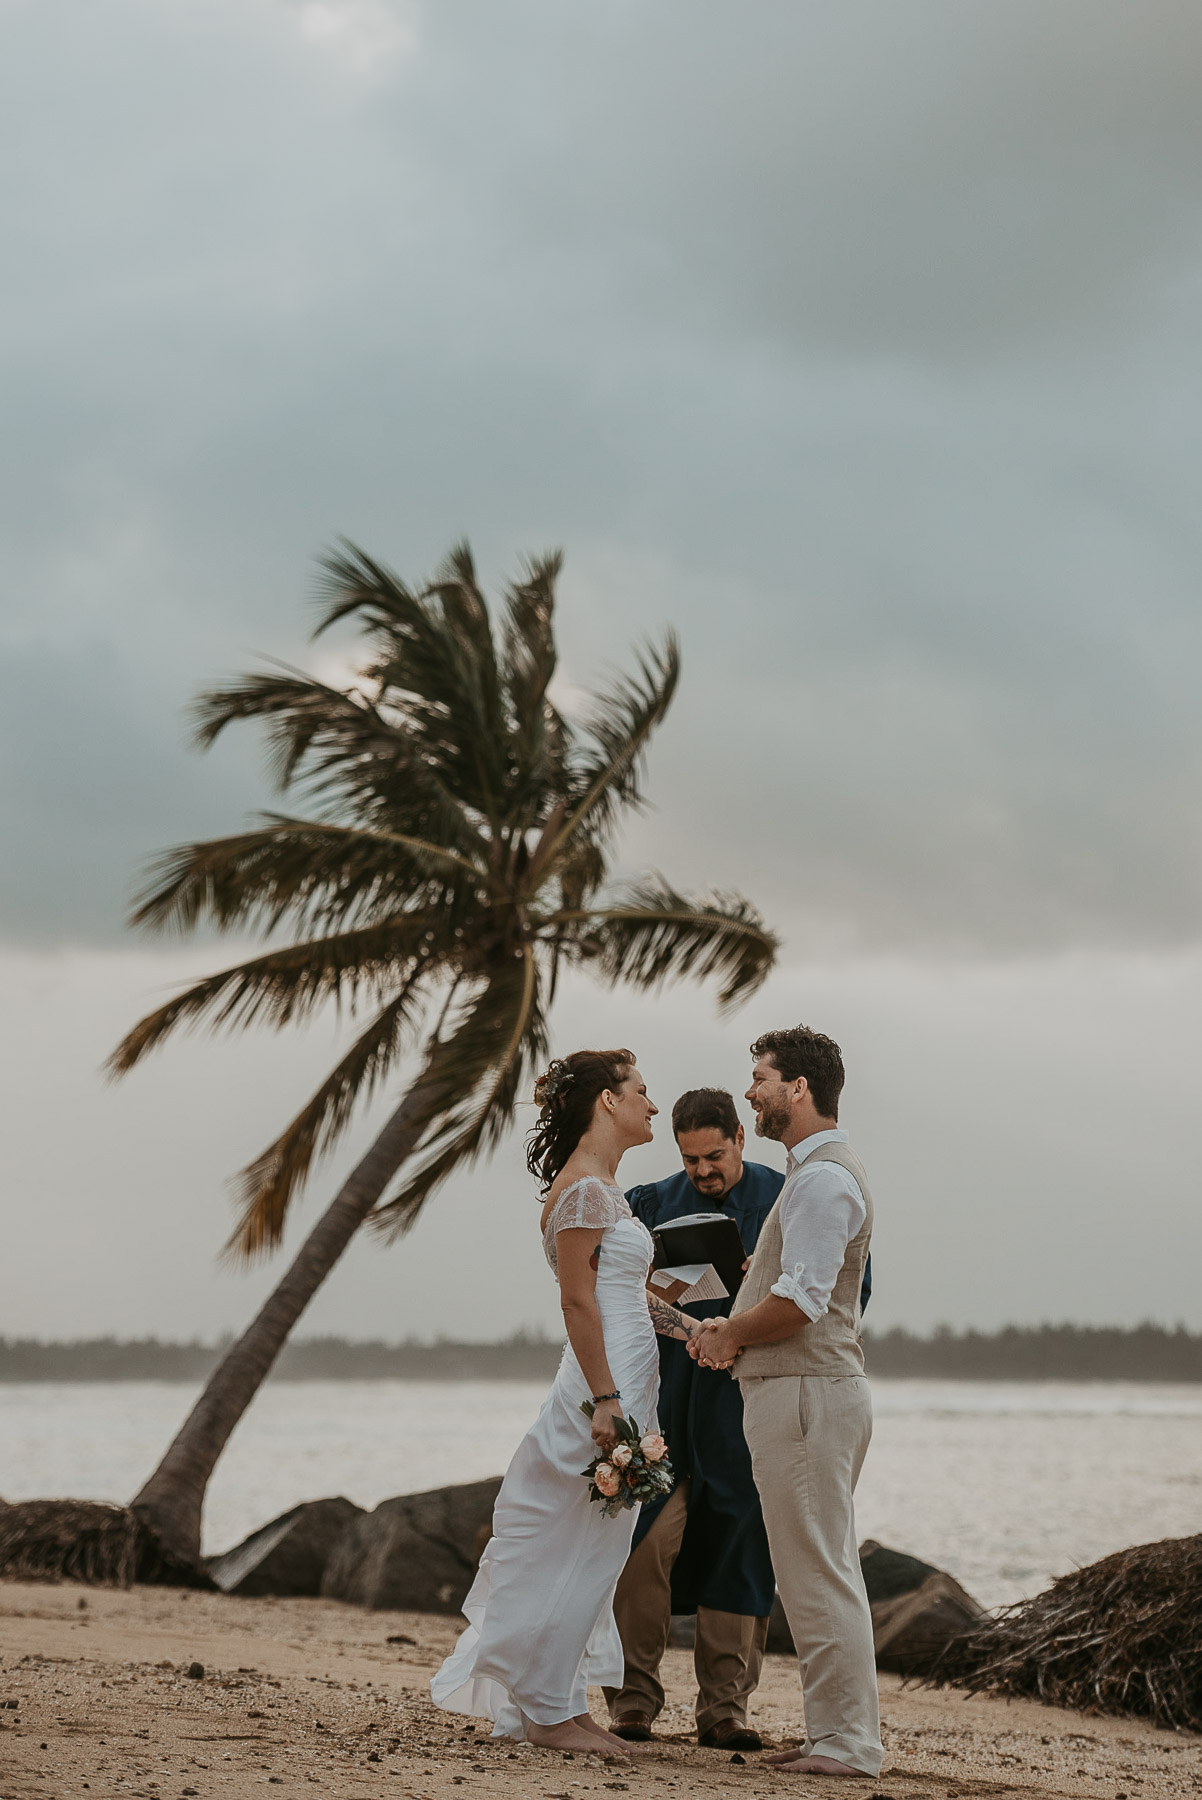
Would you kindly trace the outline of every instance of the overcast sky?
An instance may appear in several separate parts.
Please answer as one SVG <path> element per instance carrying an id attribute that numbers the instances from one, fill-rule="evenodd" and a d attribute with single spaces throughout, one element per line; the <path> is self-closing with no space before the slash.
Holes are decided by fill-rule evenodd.
<path id="1" fill-rule="evenodd" d="M 213 1334 L 243 1321 L 272 1272 L 236 1277 L 213 1262 L 230 1219 L 224 1181 L 275 1133 L 324 1070 L 333 1037 L 176 1046 L 115 1091 L 95 1071 L 114 1040 L 169 982 L 235 951 L 139 943 L 122 923 L 139 864 L 164 845 L 233 828 L 270 797 L 251 733 L 202 758 L 188 750 L 183 709 L 197 689 L 266 655 L 310 658 L 314 555 L 342 533 L 417 580 L 464 534 L 491 580 L 550 545 L 567 551 L 559 621 L 565 681 L 586 687 L 645 630 L 681 630 L 685 681 L 650 765 L 655 810 L 625 840 L 625 864 L 747 891 L 786 939 L 781 970 L 766 993 L 721 1028 L 705 994 L 647 1003 L 571 987 L 556 1018 L 557 1048 L 615 1037 L 636 1046 L 661 1105 L 696 1080 L 744 1087 L 749 1037 L 798 1016 L 841 1037 L 849 1058 L 847 1115 L 878 1189 L 878 1322 L 1181 1318 L 1201 1329 L 1195 1026 L 1202 1000 L 1201 508 L 1202 16 L 1191 3 L 717 3 L 713 0 L 105 0 L 0 0 L 4 588 L 0 624 L 0 976 L 4 996 L 6 1252 L 0 1264 L 0 1332 Z M 356 1247 L 302 1327 L 386 1335 L 489 1332 L 556 1319 L 516 1147 L 454 1184 L 404 1245 Z M 629 1169 L 644 1179 L 673 1166 L 666 1139 Z M 305 1218 L 337 1177 L 317 1178 Z"/>

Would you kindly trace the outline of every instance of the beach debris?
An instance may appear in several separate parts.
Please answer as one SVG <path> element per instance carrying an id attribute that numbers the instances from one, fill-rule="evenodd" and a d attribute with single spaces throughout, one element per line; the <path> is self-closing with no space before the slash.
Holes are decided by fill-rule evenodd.
<path id="1" fill-rule="evenodd" d="M 331 1551 L 354 1521 L 363 1516 L 363 1509 L 341 1496 L 302 1503 L 254 1532 L 236 1547 L 218 1556 L 205 1558 L 205 1567 L 216 1585 L 224 1592 L 248 1596 L 315 1596 L 320 1593 L 322 1580 Z"/>
<path id="2" fill-rule="evenodd" d="M 1064 1575 L 1043 1592 L 1005 1608 L 948 1644 L 927 1675 L 926 1685 L 951 1685 L 1011 1697 L 1026 1697 L 1088 1713 L 1142 1717 L 1168 1729 L 1202 1731 L 1202 1534 L 1136 1546 Z"/>
<path id="3" fill-rule="evenodd" d="M 198 1661 L 193 1661 L 185 1671 L 187 1678 L 196 1680 L 203 1679 L 205 1672 L 205 1668 L 203 1664 Z"/>
<path id="4" fill-rule="evenodd" d="M 458 1613 L 476 1572 L 481 1541 L 487 1542 L 500 1476 L 388 1499 L 353 1522 L 331 1551 L 320 1588 L 322 1596 L 381 1610 Z"/>
<path id="5" fill-rule="evenodd" d="M 27 1500 L 0 1508 L 0 1575 L 13 1579 L 58 1581 L 68 1579 L 95 1585 L 130 1586 L 134 1581 L 186 1587 L 212 1587 L 204 1572 L 166 1550 L 152 1530 L 131 1509 L 98 1501 L 65 1500 Z"/>
<path id="6" fill-rule="evenodd" d="M 387 1644 L 416 1646 L 418 1640 L 408 1634 L 402 1633 L 388 1635 L 385 1640 Z"/>

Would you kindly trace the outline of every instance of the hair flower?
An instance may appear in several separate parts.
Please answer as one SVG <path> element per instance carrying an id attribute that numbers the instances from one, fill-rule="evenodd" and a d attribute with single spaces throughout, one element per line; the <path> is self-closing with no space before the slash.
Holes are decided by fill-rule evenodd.
<path id="1" fill-rule="evenodd" d="M 536 1082 L 534 1092 L 535 1102 L 542 1107 L 550 1105 L 574 1081 L 574 1073 L 563 1060 L 555 1059 L 549 1065 L 547 1070 Z"/>

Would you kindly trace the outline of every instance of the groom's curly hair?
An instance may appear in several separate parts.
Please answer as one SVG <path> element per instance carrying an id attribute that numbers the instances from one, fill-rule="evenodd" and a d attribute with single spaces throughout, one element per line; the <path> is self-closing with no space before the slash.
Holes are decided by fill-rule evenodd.
<path id="1" fill-rule="evenodd" d="M 770 1057 L 784 1079 L 789 1082 L 805 1077 L 818 1114 L 837 1120 L 839 1101 L 845 1078 L 845 1073 L 840 1048 L 834 1040 L 803 1025 L 770 1031 L 760 1036 L 749 1048 L 753 1058 Z"/>
<path id="2" fill-rule="evenodd" d="M 540 1105 L 540 1116 L 528 1135 L 526 1155 L 528 1169 L 539 1178 L 544 1193 L 549 1189 L 592 1122 L 596 1101 L 605 1090 L 617 1088 L 637 1063 L 634 1053 L 625 1048 L 605 1051 L 581 1050 L 553 1062 L 536 1084 L 535 1099 Z"/>

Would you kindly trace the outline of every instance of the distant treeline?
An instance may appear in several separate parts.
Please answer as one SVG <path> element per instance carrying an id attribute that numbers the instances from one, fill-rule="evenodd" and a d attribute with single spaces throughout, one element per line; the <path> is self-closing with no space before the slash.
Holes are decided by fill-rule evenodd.
<path id="1" fill-rule="evenodd" d="M 1130 1329 L 1058 1325 L 1007 1328 L 995 1333 L 941 1329 L 926 1338 L 901 1329 L 866 1336 L 868 1372 L 877 1377 L 920 1377 L 949 1379 L 1202 1381 L 1202 1335 L 1146 1323 Z M 547 1380 L 553 1375 L 561 1352 L 561 1340 L 521 1332 L 500 1343 L 354 1342 L 332 1337 L 301 1340 L 286 1346 L 272 1375 L 279 1380 L 399 1379 Z M 225 1346 L 107 1338 L 61 1343 L 0 1339 L 0 1382 L 149 1380 L 198 1383 L 209 1374 Z"/>
<path id="2" fill-rule="evenodd" d="M 441 1340 L 428 1344 L 412 1341 L 389 1345 L 381 1341 L 360 1342 L 331 1337 L 300 1340 L 286 1345 L 272 1373 L 273 1380 L 466 1379 L 542 1380 L 553 1377 L 561 1354 L 562 1341 L 521 1332 L 495 1345 Z M 0 1338 L 0 1382 L 153 1380 L 171 1382 L 200 1382 L 209 1375 L 227 1344 L 167 1343 L 152 1338 L 124 1341 L 110 1338 L 54 1343 Z"/>
<path id="3" fill-rule="evenodd" d="M 930 1337 L 919 1337 L 901 1329 L 865 1336 L 867 1370 L 875 1376 L 1011 1380 L 1202 1381 L 1202 1335 L 1147 1323 L 1129 1329 L 1070 1325 L 1010 1326 L 993 1333 L 939 1329 Z"/>

